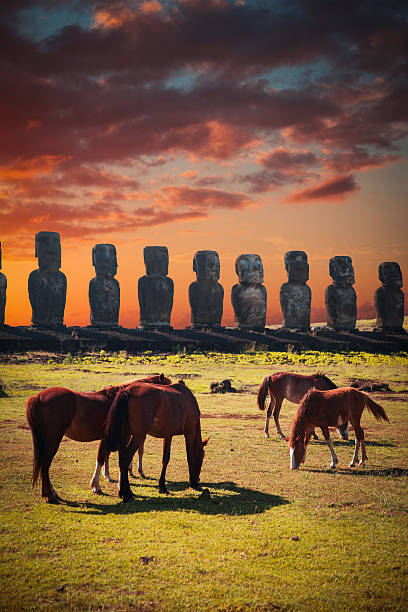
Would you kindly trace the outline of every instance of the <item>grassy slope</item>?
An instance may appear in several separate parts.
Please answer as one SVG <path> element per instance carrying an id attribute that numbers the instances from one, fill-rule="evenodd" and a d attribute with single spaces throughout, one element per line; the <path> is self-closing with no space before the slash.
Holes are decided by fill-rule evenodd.
<path id="1" fill-rule="evenodd" d="M 2 364 L 0 377 L 6 382 L 9 398 L 0 399 L 0 544 L 0 609 L 211 610 L 330 609 L 402 610 L 407 608 L 408 555 L 406 546 L 407 518 L 408 433 L 406 404 L 408 384 L 407 359 L 394 356 L 256 353 L 245 355 L 181 355 L 108 358 L 108 354 L 63 364 L 24 361 Z M 201 476 L 203 485 L 210 490 L 211 500 L 205 501 L 188 487 L 184 440 L 175 437 L 168 472 L 169 496 L 159 495 L 157 487 L 161 458 L 161 441 L 148 437 L 144 463 L 147 480 L 134 481 L 135 502 L 125 505 L 118 503 L 116 484 L 103 483 L 105 496 L 93 496 L 88 485 L 95 462 L 97 443 L 83 444 L 64 439 L 51 468 L 52 482 L 66 503 L 48 507 L 30 487 L 32 444 L 25 422 L 25 398 L 43 387 L 60 385 L 81 390 L 94 390 L 108 384 L 163 371 L 174 378 L 184 377 L 198 399 L 201 408 L 203 436 L 211 435 Z M 366 470 L 348 469 L 353 442 L 342 442 L 333 434 L 340 465 L 336 472 L 329 470 L 330 453 L 323 443 L 311 443 L 305 466 L 298 472 L 290 472 L 287 444 L 272 437 L 267 441 L 262 435 L 264 415 L 256 409 L 256 391 L 264 375 L 281 370 L 304 372 L 323 370 L 341 386 L 356 378 L 388 382 L 394 394 L 373 394 L 390 416 L 391 424 L 378 423 L 366 412 L 363 417 L 369 460 Z M 217 396 L 208 393 L 210 382 L 230 377 L 241 393 Z M 285 401 L 281 414 L 281 427 L 288 434 L 295 407 Z M 117 474 L 117 456 L 112 457 L 112 473 Z"/>

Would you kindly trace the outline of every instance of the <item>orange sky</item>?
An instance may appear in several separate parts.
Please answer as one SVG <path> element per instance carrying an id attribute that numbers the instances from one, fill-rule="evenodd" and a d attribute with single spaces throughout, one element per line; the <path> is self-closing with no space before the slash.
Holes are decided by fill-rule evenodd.
<path id="1" fill-rule="evenodd" d="M 229 292 L 237 280 L 233 264 L 240 253 L 258 253 L 262 256 L 268 299 L 267 323 L 280 323 L 279 287 L 287 279 L 282 258 L 287 250 L 305 250 L 309 259 L 313 322 L 325 321 L 324 290 L 329 283 L 328 260 L 336 254 L 353 257 L 359 317 L 374 317 L 373 294 L 378 285 L 377 265 L 384 261 L 398 261 L 405 280 L 408 274 L 408 248 L 406 235 L 408 104 L 405 82 L 407 25 L 396 5 L 373 8 L 369 18 L 358 6 L 347 13 L 337 4 L 329 23 L 317 2 L 314 12 L 306 0 L 265 5 L 254 0 L 188 0 L 140 2 L 64 2 L 64 10 L 45 2 L 26 0 L 21 5 L 6 1 L 0 116 L 2 143 L 0 154 L 0 237 L 3 255 L 3 271 L 8 279 L 6 324 L 30 324 L 31 314 L 27 289 L 28 274 L 38 266 L 34 257 L 34 235 L 41 230 L 58 231 L 62 239 L 62 269 L 68 280 L 65 324 L 89 324 L 88 281 L 95 275 L 90 261 L 93 244 L 109 242 L 117 246 L 121 299 L 120 324 L 134 328 L 140 322 L 136 280 L 144 274 L 143 246 L 167 245 L 170 258 L 169 274 L 175 284 L 173 327 L 189 325 L 188 285 L 195 280 L 191 261 L 196 250 L 213 249 L 221 256 L 221 282 L 225 291 L 223 325 L 234 322 Z"/>

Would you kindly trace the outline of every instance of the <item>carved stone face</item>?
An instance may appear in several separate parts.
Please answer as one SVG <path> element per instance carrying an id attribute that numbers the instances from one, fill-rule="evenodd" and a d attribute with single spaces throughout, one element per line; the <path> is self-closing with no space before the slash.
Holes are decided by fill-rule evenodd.
<path id="1" fill-rule="evenodd" d="M 352 263 L 352 259 L 347 256 L 336 256 L 331 258 L 329 264 L 329 272 L 335 283 L 338 283 L 344 285 L 353 285 L 355 282 L 354 269 Z"/>
<path id="2" fill-rule="evenodd" d="M 92 254 L 92 263 L 95 268 L 96 274 L 113 277 L 117 272 L 117 264 L 116 249 L 114 245 L 110 244 L 98 244 L 93 247 Z"/>
<path id="3" fill-rule="evenodd" d="M 236 272 L 238 275 L 240 282 L 246 284 L 261 284 L 263 281 L 263 267 L 261 257 L 256 254 L 242 254 L 236 259 L 235 266 Z"/>
<path id="4" fill-rule="evenodd" d="M 384 262 L 379 265 L 379 279 L 381 283 L 387 286 L 394 286 L 400 288 L 403 286 L 402 273 L 399 264 L 396 262 Z"/>
<path id="5" fill-rule="evenodd" d="M 168 268 L 169 260 L 168 251 L 167 247 L 163 246 L 148 246 L 144 248 L 144 260 L 146 268 L 146 272 L 148 276 L 167 276 L 168 272 Z"/>
<path id="6" fill-rule="evenodd" d="M 46 270 L 57 269 L 61 268 L 61 250 L 60 237 L 59 233 L 55 232 L 41 231 L 36 234 L 35 239 L 35 255 L 38 259 L 39 268 Z"/>
<path id="7" fill-rule="evenodd" d="M 286 269 L 288 274 L 288 278 L 289 282 L 293 282 L 306 283 L 309 278 L 309 267 L 306 253 L 302 251 L 290 251 L 285 254 L 284 259 Z"/>
<path id="8" fill-rule="evenodd" d="M 214 251 L 206 250 L 201 251 L 197 251 L 194 256 L 193 263 L 193 270 L 196 272 L 198 281 L 202 281 L 206 280 L 211 281 L 218 281 L 220 274 L 220 263 L 218 253 Z"/>

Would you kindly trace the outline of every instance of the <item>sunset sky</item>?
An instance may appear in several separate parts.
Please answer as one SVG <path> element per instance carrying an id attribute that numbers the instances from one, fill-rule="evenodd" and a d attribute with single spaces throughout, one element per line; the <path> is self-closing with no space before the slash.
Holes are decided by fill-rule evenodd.
<path id="1" fill-rule="evenodd" d="M 312 294 L 312 321 L 325 321 L 324 290 L 329 283 L 328 262 L 333 255 L 350 255 L 354 263 L 359 317 L 374 317 L 373 294 L 379 285 L 377 269 L 382 261 L 399 261 L 406 286 L 408 282 L 407 213 L 408 171 L 408 11 L 405 1 L 264 0 L 132 0 L 121 2 L 1 0 L 0 7 L 0 236 L 3 256 L 2 271 L 8 278 L 6 324 L 30 324 L 31 314 L 27 288 L 28 274 L 38 266 L 34 254 L 34 235 L 41 230 L 58 231 L 62 237 L 62 269 L 68 280 L 65 324 L 89 324 L 88 284 L 94 273 L 90 256 L 94 243 L 116 244 L 121 298 L 120 324 L 133 328 L 140 323 L 136 280 L 145 273 L 142 248 L 147 245 L 167 245 L 170 258 L 169 274 L 175 285 L 172 325 L 179 328 L 189 324 L 188 285 L 196 278 L 191 264 L 196 249 L 218 250 L 225 293 L 223 324 L 233 323 L 230 289 L 237 281 L 233 262 L 240 253 L 258 253 L 262 257 L 268 300 L 267 323 L 280 323 L 279 286 L 287 280 L 282 257 L 287 250 L 304 250 L 308 253 Z"/>

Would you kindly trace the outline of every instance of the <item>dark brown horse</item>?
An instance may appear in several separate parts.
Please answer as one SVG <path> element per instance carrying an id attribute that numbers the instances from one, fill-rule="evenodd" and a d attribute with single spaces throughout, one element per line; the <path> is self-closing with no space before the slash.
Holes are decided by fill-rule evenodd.
<path id="1" fill-rule="evenodd" d="M 282 438 L 285 438 L 280 426 L 279 420 L 279 416 L 283 400 L 286 399 L 293 403 L 299 403 L 307 392 L 313 388 L 324 390 L 335 389 L 337 385 L 324 374 L 320 372 L 310 375 L 303 375 L 284 372 L 280 372 L 275 374 L 265 377 L 258 391 L 257 403 L 260 410 L 264 410 L 265 406 L 265 402 L 268 392 L 271 399 L 267 412 L 264 431 L 265 437 L 269 438 L 269 422 L 273 409 L 273 414 L 278 435 Z M 344 427 L 338 429 L 341 438 L 347 440 L 348 438 L 348 428 L 346 423 Z"/>
<path id="2" fill-rule="evenodd" d="M 181 380 L 177 383 L 167 386 L 161 386 L 145 383 L 130 386 L 117 394 L 108 413 L 105 435 L 106 448 L 110 452 L 119 450 L 120 481 L 119 496 L 127 503 L 132 497 L 128 476 L 128 467 L 134 454 L 145 439 L 147 434 L 159 438 L 164 438 L 162 468 L 159 484 L 160 493 L 168 493 L 165 482 L 166 470 L 170 457 L 171 440 L 174 435 L 185 435 L 190 485 L 194 488 L 199 488 L 199 480 L 204 454 L 204 447 L 209 439 L 203 441 L 201 436 L 200 413 L 196 399 L 192 393 Z"/>
<path id="3" fill-rule="evenodd" d="M 290 468 L 297 469 L 305 460 L 306 452 L 312 431 L 316 427 L 320 427 L 332 456 L 331 468 L 335 468 L 338 461 L 330 437 L 329 426 L 338 426 L 349 420 L 355 430 L 355 451 L 349 467 L 354 467 L 358 459 L 360 444 L 362 457 L 359 465 L 364 466 L 367 459 L 364 436 L 364 432 L 360 424 L 362 413 L 365 407 L 372 413 L 377 420 L 390 421 L 383 408 L 363 392 L 351 387 L 346 387 L 325 391 L 312 390 L 308 392 L 299 405 L 293 421 L 289 442 L 290 456 Z"/>
<path id="4" fill-rule="evenodd" d="M 139 381 L 133 381 L 125 384 L 107 387 L 99 391 L 91 393 L 82 393 L 63 388 L 49 388 L 28 399 L 26 411 L 27 420 L 32 434 L 34 450 L 32 483 L 34 487 L 41 473 L 42 495 L 48 503 L 57 503 L 59 498 L 50 481 L 49 474 L 50 465 L 58 449 L 64 435 L 73 440 L 85 442 L 101 440 L 98 451 L 97 467 L 91 483 L 92 490 L 100 493 L 99 476 L 102 467 L 108 455 L 103 438 L 106 418 L 110 407 L 118 391 L 130 385 L 137 385 Z M 171 380 L 162 375 L 154 376 L 141 380 L 159 384 L 171 384 Z"/>

